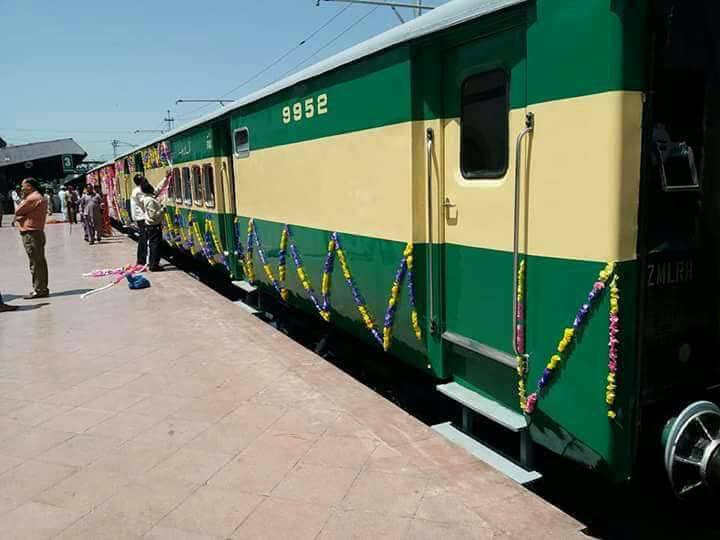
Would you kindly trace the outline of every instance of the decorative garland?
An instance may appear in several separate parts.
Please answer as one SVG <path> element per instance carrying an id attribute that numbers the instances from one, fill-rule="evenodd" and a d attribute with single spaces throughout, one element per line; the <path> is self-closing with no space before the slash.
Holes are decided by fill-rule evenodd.
<path id="1" fill-rule="evenodd" d="M 563 355 L 567 356 L 572 345 L 579 332 L 583 327 L 589 313 L 605 288 L 609 279 L 614 276 L 615 263 L 608 263 L 600 273 L 589 294 L 586 302 L 579 308 L 571 328 L 566 328 L 557 347 L 557 351 L 550 359 L 537 383 L 537 390 L 525 398 L 524 385 L 519 384 L 520 394 L 520 403 L 524 412 L 529 415 L 534 412 L 542 392 L 546 387 L 555 373 L 558 366 L 563 359 Z M 527 373 L 527 366 L 525 365 L 521 372 L 520 364 L 517 371 L 523 381 Z"/>
<path id="2" fill-rule="evenodd" d="M 183 217 L 181 211 L 177 207 L 175 217 L 175 224 L 176 230 L 180 238 L 181 246 L 186 250 L 191 251 L 194 255 L 194 246 L 191 238 L 186 233 L 187 228 L 185 226 L 183 222 Z"/>
<path id="3" fill-rule="evenodd" d="M 175 233 L 174 225 L 170 214 L 166 211 L 164 214 L 164 224 L 163 228 L 164 236 L 165 241 L 172 247 L 180 247 L 179 241 Z"/>
<path id="4" fill-rule="evenodd" d="M 619 277 L 615 275 L 610 284 L 609 332 L 608 354 L 609 356 L 607 384 L 606 389 L 606 403 L 608 407 L 608 418 L 615 419 L 617 415 L 614 409 L 614 405 L 616 397 L 617 381 L 617 375 L 619 355 L 619 335 L 620 331 L 619 308 L 620 293 L 617 284 Z"/>
<path id="5" fill-rule="evenodd" d="M 137 273 L 146 271 L 146 265 L 136 265 L 130 264 L 122 267 L 114 268 L 98 269 L 81 275 L 84 277 L 88 277 L 97 278 L 111 276 L 122 276 L 128 272 Z"/>
<path id="6" fill-rule="evenodd" d="M 419 341 L 423 338 L 417 311 L 414 285 L 413 262 L 413 243 L 407 244 L 394 278 L 383 322 L 382 333 L 378 328 L 353 278 L 346 255 L 337 232 L 333 232 L 328 242 L 321 280 L 321 293 L 319 298 L 313 287 L 303 263 L 290 226 L 284 224 L 281 235 L 278 262 L 278 275 L 277 280 L 267 259 L 253 218 L 248 219 L 246 248 L 244 251 L 241 241 L 239 218 L 235 219 L 236 244 L 237 248 L 234 253 L 241 264 L 246 277 L 251 283 L 255 281 L 252 252 L 256 249 L 267 278 L 283 300 L 287 300 L 289 292 L 284 286 L 286 275 L 286 257 L 288 246 L 299 279 L 308 297 L 323 320 L 329 323 L 331 316 L 330 300 L 333 268 L 336 256 L 340 265 L 343 277 L 351 291 L 356 306 L 364 324 L 375 340 L 386 351 L 390 349 L 397 305 L 403 280 L 407 279 L 411 321 L 414 334 Z"/>
<path id="7" fill-rule="evenodd" d="M 302 259 L 296 245 L 289 225 L 284 225 L 287 232 L 288 240 L 290 251 L 296 270 L 299 279 L 308 296 L 323 320 L 329 323 L 330 319 L 330 314 L 328 306 L 328 301 L 323 301 L 322 305 L 319 301 L 302 262 Z"/>
<path id="8" fill-rule="evenodd" d="M 357 308 L 366 327 L 378 343 L 385 349 L 385 345 L 382 337 L 376 326 L 373 318 L 368 309 L 365 301 L 354 281 L 344 251 L 340 245 L 337 233 L 333 233 L 337 255 L 340 263 L 343 275 L 350 289 Z"/>
<path id="9" fill-rule="evenodd" d="M 214 254 L 211 254 L 212 258 L 211 264 L 222 264 L 230 273 L 230 267 L 227 258 L 228 253 L 223 250 L 222 244 L 216 230 L 214 222 L 211 218 L 206 218 L 205 227 L 205 242 L 209 253 L 214 249 Z"/>
<path id="10" fill-rule="evenodd" d="M 165 140 L 158 145 L 158 150 L 160 162 L 162 166 L 170 165 L 172 164 L 170 144 Z"/>
<path id="11" fill-rule="evenodd" d="M 109 283 L 103 286 L 84 293 L 79 298 L 83 300 L 90 296 L 107 290 L 120 282 L 127 277 L 147 270 L 146 265 L 127 265 L 123 267 L 112 269 L 105 269 L 97 270 L 82 275 L 85 277 L 96 277 L 115 276 L 115 279 Z"/>
<path id="12" fill-rule="evenodd" d="M 280 284 L 284 284 L 286 276 L 286 259 L 289 231 L 287 226 L 284 226 L 281 234 L 280 247 L 278 261 L 278 280 Z M 283 286 L 281 286 L 280 291 L 281 298 L 286 301 L 290 292 Z"/>
<path id="13" fill-rule="evenodd" d="M 199 253 L 205 257 L 212 265 L 211 258 L 208 253 L 200 229 L 199 224 L 193 218 L 192 213 L 189 213 L 188 224 L 190 229 L 193 246 L 191 249 L 192 256 Z"/>
<path id="14" fill-rule="evenodd" d="M 517 303 L 516 320 L 516 349 L 519 354 L 516 358 L 516 369 L 518 376 L 518 393 L 521 410 L 525 410 L 527 406 L 527 397 L 526 382 L 528 365 L 525 353 L 524 314 L 525 310 L 524 295 L 525 267 L 525 260 L 523 259 L 520 263 L 518 270 L 517 281 L 516 299 Z"/>

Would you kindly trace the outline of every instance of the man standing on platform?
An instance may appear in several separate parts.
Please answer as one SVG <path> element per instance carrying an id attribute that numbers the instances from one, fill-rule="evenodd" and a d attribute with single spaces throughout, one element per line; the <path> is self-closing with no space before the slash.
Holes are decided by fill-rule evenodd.
<path id="1" fill-rule="evenodd" d="M 135 186 L 131 194 L 131 215 L 138 229 L 139 235 L 137 247 L 137 265 L 143 265 L 147 264 L 147 247 L 146 214 L 143 202 L 144 195 L 142 191 L 142 185 L 148 182 L 142 174 L 136 174 L 133 179 Z"/>
<path id="2" fill-rule="evenodd" d="M 67 218 L 67 205 L 66 192 L 65 188 L 62 184 L 59 190 L 58 195 L 60 202 L 60 209 L 62 214 L 64 218 Z"/>
<path id="3" fill-rule="evenodd" d="M 15 211 L 16 220 L 19 228 L 24 247 L 28 256 L 33 285 L 33 291 L 25 299 L 45 298 L 49 296 L 48 283 L 48 270 L 45 255 L 45 236 L 44 229 L 47 217 L 48 205 L 41 192 L 40 184 L 33 178 L 26 178 L 22 183 L 21 187 L 23 199 Z"/>
<path id="4" fill-rule="evenodd" d="M 21 198 L 19 194 L 20 189 L 19 185 L 16 189 L 10 191 L 10 196 L 12 200 L 13 204 L 14 212 L 16 211 L 21 201 Z M 16 224 L 16 220 L 15 217 L 13 217 L 12 224 L 13 228 Z"/>
<path id="5" fill-rule="evenodd" d="M 96 242 L 101 242 L 102 224 L 102 200 L 99 194 L 96 193 L 93 184 L 87 185 L 87 193 L 82 196 L 81 205 L 83 216 L 83 222 L 85 233 L 85 239 L 92 245 Z"/>
<path id="6" fill-rule="evenodd" d="M 79 197 L 76 190 L 74 186 L 71 185 L 69 189 L 66 193 L 66 204 L 67 220 L 72 224 L 77 224 L 77 216 Z"/>

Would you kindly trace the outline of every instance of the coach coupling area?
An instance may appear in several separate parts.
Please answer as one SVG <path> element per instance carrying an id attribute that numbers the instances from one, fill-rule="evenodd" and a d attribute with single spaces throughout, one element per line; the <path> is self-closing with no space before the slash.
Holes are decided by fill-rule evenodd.
<path id="1" fill-rule="evenodd" d="M 172 539 L 307 538 L 582 538 L 581 524 L 444 439 L 421 422 L 310 351 L 179 270 L 148 274 L 151 288 L 129 291 L 126 282 L 82 300 L 80 295 L 107 282 L 82 276 L 93 269 L 118 267 L 133 262 L 135 242 L 118 235 L 92 247 L 83 242 L 80 230 L 61 223 L 46 227 L 51 296 L 44 300 L 22 301 L 30 286 L 23 249 L 15 229 L 0 228 L 0 285 L 5 302 L 22 306 L 18 311 L 0 314 L 0 527 L 3 538 L 165 538 Z"/>

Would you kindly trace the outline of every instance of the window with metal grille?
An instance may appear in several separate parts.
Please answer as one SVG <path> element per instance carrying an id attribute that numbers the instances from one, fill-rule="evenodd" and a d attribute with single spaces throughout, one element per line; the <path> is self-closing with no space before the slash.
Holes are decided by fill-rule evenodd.
<path id="1" fill-rule="evenodd" d="M 192 176 L 193 198 L 194 204 L 199 206 L 203 206 L 203 191 L 201 174 L 201 170 L 199 166 L 192 166 Z"/>
<path id="2" fill-rule="evenodd" d="M 213 166 L 209 164 L 203 165 L 203 181 L 205 200 L 205 205 L 210 208 L 215 207 L 215 196 L 214 175 Z"/>
<path id="3" fill-rule="evenodd" d="M 185 167 L 181 170 L 182 178 L 183 203 L 190 205 L 192 204 L 192 192 L 191 183 L 190 172 L 189 168 Z"/>
<path id="4" fill-rule="evenodd" d="M 173 170 L 173 180 L 171 184 L 172 193 L 171 197 L 175 199 L 177 203 L 182 203 L 182 190 L 180 170 L 181 169 L 175 168 Z"/>

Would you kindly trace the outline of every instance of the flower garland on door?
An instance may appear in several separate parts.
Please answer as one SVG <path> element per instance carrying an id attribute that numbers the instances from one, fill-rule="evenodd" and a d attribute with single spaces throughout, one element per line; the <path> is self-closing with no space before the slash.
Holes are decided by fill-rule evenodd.
<path id="1" fill-rule="evenodd" d="M 620 292 L 617 284 L 619 279 L 615 274 L 610 285 L 609 331 L 609 343 L 608 341 L 609 353 L 608 372 L 606 391 L 606 403 L 608 407 L 608 418 L 615 419 L 617 415 L 614 409 L 614 405 L 616 397 L 618 364 L 619 358 L 619 339 L 620 327 L 619 310 Z"/>
<path id="2" fill-rule="evenodd" d="M 524 300 L 525 260 L 523 259 L 520 263 L 518 270 L 517 281 L 516 299 L 517 305 L 515 325 L 516 323 L 516 349 L 519 354 L 516 358 L 516 369 L 518 376 L 518 393 L 521 410 L 525 411 L 527 404 L 526 382 L 528 365 L 525 350 L 524 317 L 525 307 Z"/>
<path id="3" fill-rule="evenodd" d="M 599 274 L 597 279 L 588 295 L 587 300 L 579 309 L 571 327 L 565 329 L 556 349 L 556 353 L 552 355 L 541 376 L 538 380 L 536 391 L 527 396 L 525 390 L 525 381 L 527 374 L 527 363 L 520 364 L 520 359 L 518 359 L 518 373 L 520 380 L 518 384 L 520 403 L 521 409 L 530 416 L 535 410 L 538 402 L 543 392 L 555 374 L 558 366 L 563 360 L 563 356 L 567 357 L 573 344 L 583 327 L 589 313 L 606 288 L 608 281 L 615 276 L 615 263 L 608 263 Z M 614 305 L 611 301 L 611 311 Z M 615 386 L 613 389 L 613 400 Z M 614 381 L 614 372 L 612 378 Z"/>

